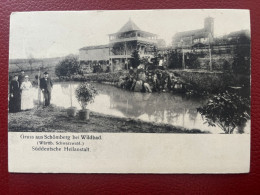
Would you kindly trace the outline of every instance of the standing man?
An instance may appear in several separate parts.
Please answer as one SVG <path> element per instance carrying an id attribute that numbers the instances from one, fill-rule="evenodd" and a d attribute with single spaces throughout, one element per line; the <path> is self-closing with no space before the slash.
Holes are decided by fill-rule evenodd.
<path id="1" fill-rule="evenodd" d="M 44 77 L 40 79 L 40 88 L 43 94 L 45 101 L 45 106 L 49 106 L 50 104 L 51 97 L 51 93 L 53 85 L 52 81 L 51 80 L 48 76 L 48 72 L 45 72 L 44 75 Z"/>
<path id="2" fill-rule="evenodd" d="M 22 82 L 26 79 L 25 78 L 24 70 L 21 70 L 21 72 L 19 76 L 18 77 L 19 86 L 21 86 Z"/>
<path id="3" fill-rule="evenodd" d="M 21 109 L 21 98 L 20 85 L 18 81 L 18 75 L 15 75 L 13 79 L 10 84 L 10 88 L 9 90 L 10 96 L 9 107 L 9 111 L 12 112 L 19 112 Z"/>

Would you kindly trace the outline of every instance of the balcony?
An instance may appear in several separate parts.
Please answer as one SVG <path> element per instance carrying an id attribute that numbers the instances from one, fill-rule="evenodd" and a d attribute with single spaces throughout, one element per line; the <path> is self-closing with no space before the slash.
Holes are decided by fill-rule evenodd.
<path id="1" fill-rule="evenodd" d="M 114 59 L 119 58 L 117 59 L 122 58 L 120 59 L 132 58 L 131 55 L 110 55 L 109 58 Z M 153 58 L 153 55 L 149 54 L 140 54 L 140 58 L 144 58 L 142 57 L 149 58 Z"/>
<path id="2" fill-rule="evenodd" d="M 128 38 L 123 38 L 110 40 L 110 44 L 113 43 L 123 42 L 136 41 L 140 41 L 150 43 L 156 44 L 157 43 L 157 39 L 150 39 L 142 37 L 132 37 Z"/>
<path id="3" fill-rule="evenodd" d="M 110 55 L 109 58 L 115 59 L 116 58 L 131 58 L 131 55 Z"/>

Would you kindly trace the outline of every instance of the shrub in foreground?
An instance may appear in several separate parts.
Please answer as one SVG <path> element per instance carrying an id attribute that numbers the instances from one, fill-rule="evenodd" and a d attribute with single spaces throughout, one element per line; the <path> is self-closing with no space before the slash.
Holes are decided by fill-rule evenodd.
<path id="1" fill-rule="evenodd" d="M 208 123 L 210 127 L 211 126 L 218 126 L 227 134 L 232 134 L 235 128 L 242 125 L 246 123 L 249 118 L 250 120 L 250 103 L 249 99 L 240 97 L 236 94 L 233 94 L 226 92 L 225 93 L 213 96 L 208 102 L 205 106 L 198 108 L 197 111 L 206 119 L 206 123 Z"/>

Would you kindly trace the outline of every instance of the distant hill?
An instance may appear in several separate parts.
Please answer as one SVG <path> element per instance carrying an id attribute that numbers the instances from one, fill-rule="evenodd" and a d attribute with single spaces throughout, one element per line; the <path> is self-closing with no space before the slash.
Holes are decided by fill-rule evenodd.
<path id="1" fill-rule="evenodd" d="M 41 58 L 23 59 L 10 59 L 9 62 L 9 73 L 12 75 L 16 73 L 18 73 L 22 70 L 24 70 L 26 74 L 31 74 L 35 75 L 38 74 L 39 70 L 41 70 L 41 73 L 48 71 L 51 76 L 55 77 L 55 68 L 58 63 L 66 57 L 65 55 L 64 57 L 46 58 Z"/>
<path id="2" fill-rule="evenodd" d="M 55 68 L 58 63 L 65 57 L 57 57 L 55 58 L 51 58 L 35 59 L 31 59 L 29 62 L 29 59 L 10 59 L 9 62 L 9 76 L 12 76 L 17 73 L 19 74 L 21 70 L 24 70 L 26 75 L 28 75 L 30 80 L 32 80 L 36 77 L 35 76 L 39 74 L 39 69 L 41 74 L 40 76 L 41 78 L 43 74 L 46 70 L 48 72 L 51 77 L 55 79 L 56 77 L 55 72 Z M 12 77 L 8 78 L 10 79 Z M 30 64 L 31 62 L 31 66 Z"/>
<path id="3" fill-rule="evenodd" d="M 53 58 L 35 59 L 10 59 L 9 62 L 9 72 L 12 73 L 21 72 L 19 71 L 23 70 L 26 72 L 30 71 L 34 71 L 39 70 L 40 67 L 43 70 L 49 70 L 54 69 L 57 64 L 60 63 L 58 62 L 64 58 L 65 57 L 55 57 L 57 58 Z"/>

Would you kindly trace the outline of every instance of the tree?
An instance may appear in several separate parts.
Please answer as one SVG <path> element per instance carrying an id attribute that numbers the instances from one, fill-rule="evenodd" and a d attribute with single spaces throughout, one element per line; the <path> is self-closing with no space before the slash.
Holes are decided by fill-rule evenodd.
<path id="1" fill-rule="evenodd" d="M 35 60 L 32 54 L 30 54 L 28 58 L 28 62 L 30 66 L 30 70 L 32 74 L 32 65 L 35 61 Z"/>
<path id="2" fill-rule="evenodd" d="M 130 60 L 131 64 L 133 68 L 136 68 L 140 65 L 141 61 L 140 57 L 139 52 L 138 50 L 134 50 L 132 53 L 131 57 L 132 57 Z"/>
<path id="3" fill-rule="evenodd" d="M 185 59 L 186 65 L 189 69 L 195 69 L 199 68 L 200 64 L 198 60 L 198 56 L 196 54 L 192 53 L 187 53 L 186 56 L 186 61 Z"/>
<path id="4" fill-rule="evenodd" d="M 168 55 L 169 67 L 169 68 L 174 69 L 178 69 L 182 68 L 182 55 L 176 51 L 170 51 Z"/>
<path id="5" fill-rule="evenodd" d="M 235 46 L 234 52 L 234 56 L 233 69 L 234 73 L 246 74 L 249 75 L 250 73 L 250 66 L 251 62 L 250 57 L 250 44 L 242 45 L 239 44 Z"/>
<path id="6" fill-rule="evenodd" d="M 251 65 L 250 50 L 250 37 L 245 34 L 241 34 L 237 36 L 235 40 L 234 56 L 233 69 L 234 73 L 251 75 L 250 74 L 250 63 Z"/>
<path id="7" fill-rule="evenodd" d="M 227 134 L 232 134 L 235 128 L 244 124 L 245 124 L 248 119 L 250 119 L 250 102 L 248 98 L 243 98 L 234 93 L 234 94 L 228 93 L 230 92 L 225 92 L 225 93 L 213 96 L 208 102 L 205 106 L 196 109 L 204 118 L 205 116 L 206 121 L 209 125 L 210 126 L 218 126 Z"/>
<path id="8" fill-rule="evenodd" d="M 71 76 L 75 74 L 79 74 L 80 72 L 80 66 L 78 60 L 76 56 L 70 55 L 71 56 L 67 56 L 66 58 L 59 62 L 55 69 L 55 73 L 59 78 L 63 76 L 67 76 L 71 81 Z M 72 106 L 72 87 L 70 82 L 70 96 L 71 108 Z"/>
<path id="9" fill-rule="evenodd" d="M 158 57 L 160 57 L 158 53 L 157 47 L 155 45 L 153 48 L 154 59 L 153 57 L 152 61 L 154 65 L 154 66 L 158 66 L 159 64 L 160 58 Z"/>
<path id="10" fill-rule="evenodd" d="M 226 73 L 230 73 L 231 71 L 231 67 L 230 63 L 226 60 L 224 60 L 223 67 L 223 71 Z"/>
<path id="11" fill-rule="evenodd" d="M 58 77 L 67 76 L 70 78 L 71 78 L 71 76 L 75 74 L 79 74 L 81 71 L 80 64 L 79 66 L 78 58 L 76 56 L 70 55 L 71 56 L 67 56 L 66 58 L 59 62 L 55 69 L 55 73 Z"/>

